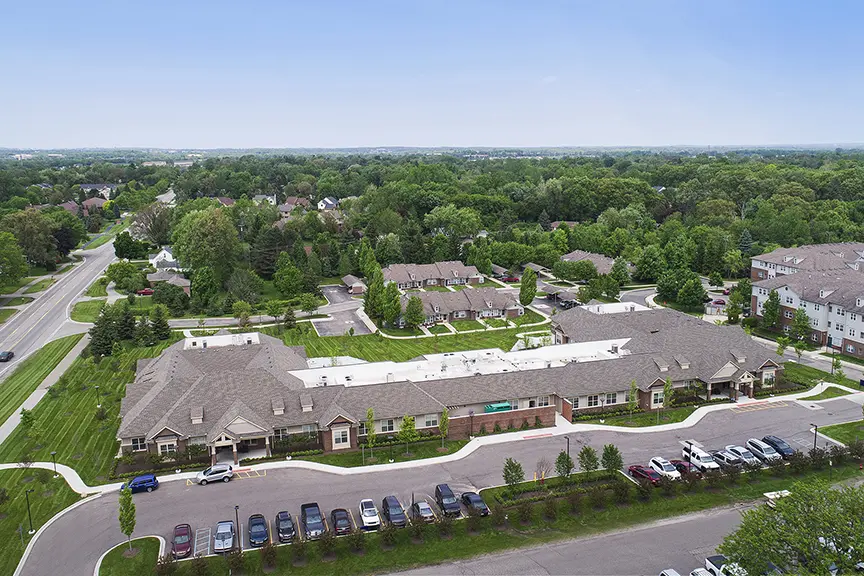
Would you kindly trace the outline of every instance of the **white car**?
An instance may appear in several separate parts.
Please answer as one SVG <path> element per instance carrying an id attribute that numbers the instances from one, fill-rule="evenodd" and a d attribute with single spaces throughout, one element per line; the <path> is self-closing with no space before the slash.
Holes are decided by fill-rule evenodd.
<path id="1" fill-rule="evenodd" d="M 663 476 L 672 480 L 681 480 L 681 473 L 666 459 L 659 457 L 655 457 L 650 460 L 649 467 L 662 476 Z"/>
<path id="2" fill-rule="evenodd" d="M 691 463 L 704 473 L 706 473 L 710 470 L 719 470 L 720 466 L 713 458 L 711 455 L 697 447 L 688 443 L 688 444 L 683 447 L 682 454 L 683 459 Z"/>
<path id="3" fill-rule="evenodd" d="M 752 452 L 743 447 L 735 445 L 729 445 L 725 447 L 726 451 L 741 459 L 745 465 L 749 465 L 755 463 L 760 463 L 760 460 L 755 457 Z"/>
<path id="4" fill-rule="evenodd" d="M 379 513 L 374 503 L 371 499 L 364 499 L 360 501 L 359 508 L 359 513 L 361 520 L 363 530 L 377 530 L 381 525 Z"/>
<path id="5" fill-rule="evenodd" d="M 768 464 L 775 461 L 782 460 L 782 456 L 770 445 L 762 441 L 755 438 L 751 438 L 746 443 L 746 447 L 760 460 Z"/>
<path id="6" fill-rule="evenodd" d="M 234 474 L 232 466 L 225 464 L 216 464 L 205 470 L 198 472 L 195 479 L 195 482 L 203 486 L 205 486 L 209 483 L 220 481 L 228 483 L 231 480 Z"/>
<path id="7" fill-rule="evenodd" d="M 217 524 L 214 540 L 213 549 L 214 553 L 224 553 L 230 551 L 234 546 L 234 541 L 235 529 L 233 521 L 222 521 Z"/>

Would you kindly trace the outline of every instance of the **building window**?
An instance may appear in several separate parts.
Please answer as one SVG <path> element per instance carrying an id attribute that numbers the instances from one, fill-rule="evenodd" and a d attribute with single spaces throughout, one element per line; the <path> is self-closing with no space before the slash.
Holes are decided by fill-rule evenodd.
<path id="1" fill-rule="evenodd" d="M 306 424 L 308 425 L 302 425 L 302 433 L 305 434 L 313 434 L 317 432 L 317 429 L 315 425 Z"/>
<path id="2" fill-rule="evenodd" d="M 835 328 L 838 331 L 842 333 L 844 329 L 844 325 L 841 324 L 837 324 Z"/>
<path id="3" fill-rule="evenodd" d="M 537 405 L 538 407 L 542 407 L 549 406 L 550 403 L 549 396 L 541 396 L 537 398 Z"/>
<path id="4" fill-rule="evenodd" d="M 508 401 L 510 405 L 510 410 L 518 410 L 519 408 L 519 400 L 517 399 L 512 399 Z"/>
<path id="5" fill-rule="evenodd" d="M 590 407 L 595 407 L 599 405 L 599 395 L 589 395 L 587 398 L 587 406 Z"/>
<path id="6" fill-rule="evenodd" d="M 814 304 L 814 309 L 815 311 L 819 311 L 821 308 L 822 307 L 818 304 Z"/>
<path id="7" fill-rule="evenodd" d="M 131 442 L 132 446 L 132 450 L 136 452 L 139 451 L 146 451 L 147 449 L 146 444 L 146 440 L 143 436 L 139 438 L 133 438 Z"/>
<path id="8" fill-rule="evenodd" d="M 816 318 L 812 319 L 811 320 L 811 325 L 815 327 L 819 325 L 819 320 Z"/>
<path id="9" fill-rule="evenodd" d="M 289 435 L 288 436 L 287 428 L 274 428 L 274 439 L 277 441 L 287 440 Z"/>
<path id="10" fill-rule="evenodd" d="M 172 455 L 176 453 L 176 444 L 172 442 L 168 443 L 159 444 L 159 451 L 160 455 L 164 456 L 168 456 Z"/>
<path id="11" fill-rule="evenodd" d="M 654 391 L 652 397 L 652 406 L 659 406 L 663 404 L 664 399 L 664 395 L 662 391 Z"/>
<path id="12" fill-rule="evenodd" d="M 846 346 L 846 351 L 854 354 L 856 351 L 855 347 L 852 345 L 850 344 Z"/>
<path id="13" fill-rule="evenodd" d="M 579 397 L 575 397 L 571 399 L 571 401 L 573 409 L 575 409 L 579 408 Z"/>
<path id="14" fill-rule="evenodd" d="M 849 332 L 849 336 L 852 337 L 856 337 L 856 332 L 854 329 L 850 329 Z"/>
<path id="15" fill-rule="evenodd" d="M 787 309 L 784 313 L 785 318 L 790 319 L 794 318 L 794 314 L 792 311 L 788 310 Z"/>
<path id="16" fill-rule="evenodd" d="M 388 420 L 383 420 L 381 424 L 381 431 L 384 432 L 390 432 L 394 431 L 394 422 L 393 418 Z"/>
<path id="17" fill-rule="evenodd" d="M 787 296 L 785 299 L 786 303 L 789 304 L 793 304 L 794 301 L 792 297 Z"/>
<path id="18" fill-rule="evenodd" d="M 340 429 L 333 432 L 333 438 L 334 446 L 346 447 L 350 444 L 349 431 L 346 429 Z"/>
<path id="19" fill-rule="evenodd" d="M 837 310 L 837 314 L 840 316 L 845 316 L 845 310 L 841 308 L 838 308 Z"/>
<path id="20" fill-rule="evenodd" d="M 367 434 L 366 423 L 364 422 L 360 422 L 358 426 L 358 435 L 362 436 Z"/>
<path id="21" fill-rule="evenodd" d="M 850 313 L 850 321 L 856 321 L 857 319 L 857 314 L 855 313 Z"/>
<path id="22" fill-rule="evenodd" d="M 437 427 L 439 422 L 438 421 L 438 414 L 427 414 L 425 417 L 425 427 Z"/>
<path id="23" fill-rule="evenodd" d="M 617 393 L 607 393 L 606 396 L 606 404 L 608 405 L 617 403 Z"/>
<path id="24" fill-rule="evenodd" d="M 812 333 L 811 336 L 811 340 L 815 342 L 818 341 L 819 336 L 818 335 L 817 333 Z"/>

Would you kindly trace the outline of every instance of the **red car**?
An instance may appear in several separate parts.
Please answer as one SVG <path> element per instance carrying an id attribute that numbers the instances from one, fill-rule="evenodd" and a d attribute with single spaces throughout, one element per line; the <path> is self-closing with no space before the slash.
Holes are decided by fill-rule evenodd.
<path id="1" fill-rule="evenodd" d="M 730 295 L 730 289 L 728 288 L 726 288 L 722 290 L 723 295 Z"/>
<path id="2" fill-rule="evenodd" d="M 519 277 L 511 276 L 506 276 L 500 279 L 504 282 L 509 282 L 513 283 L 516 282 L 520 282 L 520 278 Z"/>
<path id="3" fill-rule="evenodd" d="M 181 524 L 174 527 L 172 542 L 172 553 L 175 558 L 185 558 L 191 555 L 192 549 L 192 545 L 191 541 L 192 537 L 192 532 L 190 524 Z"/>
<path id="4" fill-rule="evenodd" d="M 714 305 L 722 306 L 726 304 L 726 301 L 722 299 L 715 299 L 713 302 Z"/>
<path id="5" fill-rule="evenodd" d="M 152 288 L 143 288 L 145 289 L 138 290 L 135 294 L 142 296 L 149 296 L 153 295 L 154 291 Z"/>
<path id="6" fill-rule="evenodd" d="M 633 465 L 628 468 L 628 472 L 630 476 L 639 482 L 649 482 L 653 485 L 658 485 L 661 480 L 661 476 L 653 470 L 647 467 L 640 465 Z"/>
<path id="7" fill-rule="evenodd" d="M 689 462 L 681 460 L 670 460 L 670 462 L 682 476 L 682 477 L 690 475 L 698 479 L 702 479 L 703 475 L 701 471 L 694 465 Z"/>

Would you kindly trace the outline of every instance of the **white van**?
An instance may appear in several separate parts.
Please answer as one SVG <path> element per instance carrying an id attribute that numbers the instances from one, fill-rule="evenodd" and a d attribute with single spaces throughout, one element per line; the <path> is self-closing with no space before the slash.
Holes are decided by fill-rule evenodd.
<path id="1" fill-rule="evenodd" d="M 704 473 L 709 471 L 719 470 L 720 466 L 719 465 L 710 454 L 694 446 L 687 444 L 682 448 L 682 456 L 684 460 L 690 462 Z"/>

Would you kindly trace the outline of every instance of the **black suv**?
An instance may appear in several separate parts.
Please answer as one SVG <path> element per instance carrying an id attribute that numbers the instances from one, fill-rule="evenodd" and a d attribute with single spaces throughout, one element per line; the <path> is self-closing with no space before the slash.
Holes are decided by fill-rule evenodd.
<path id="1" fill-rule="evenodd" d="M 395 496 L 391 495 L 386 497 L 382 501 L 382 512 L 385 519 L 392 525 L 398 527 L 405 527 L 407 524 L 407 517 L 401 504 Z"/>
<path id="2" fill-rule="evenodd" d="M 281 511 L 276 515 L 275 526 L 278 537 L 280 543 L 285 543 L 293 541 L 296 535 L 296 529 L 290 513 L 286 511 Z"/>
<path id="3" fill-rule="evenodd" d="M 461 508 L 457 499 L 452 491 L 447 484 L 438 484 L 435 489 L 435 499 L 442 512 L 447 516 L 452 516 L 457 517 L 461 515 Z"/>
<path id="4" fill-rule="evenodd" d="M 303 526 L 305 534 L 307 540 L 317 540 L 325 530 L 324 517 L 317 503 L 308 503 L 301 506 L 301 522 Z"/>
<path id="5" fill-rule="evenodd" d="M 777 436 L 769 435 L 762 438 L 762 441 L 774 448 L 782 457 L 783 459 L 787 459 L 793 455 L 794 449 L 786 442 Z"/>
<path id="6" fill-rule="evenodd" d="M 253 514 L 248 521 L 249 541 L 250 547 L 258 547 L 263 546 L 269 540 L 268 525 L 263 515 L 259 514 Z"/>

